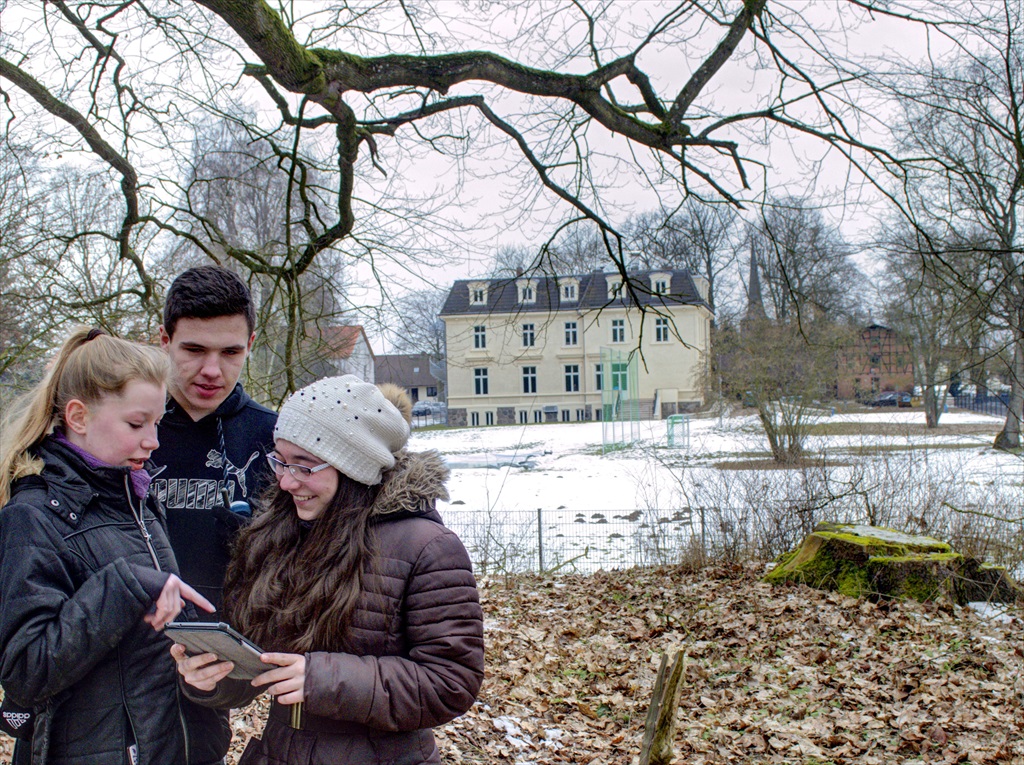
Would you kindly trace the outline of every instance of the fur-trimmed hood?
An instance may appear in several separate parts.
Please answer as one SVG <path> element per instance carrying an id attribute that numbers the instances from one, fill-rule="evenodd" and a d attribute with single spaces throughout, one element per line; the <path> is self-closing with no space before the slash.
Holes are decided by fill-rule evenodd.
<path id="1" fill-rule="evenodd" d="M 447 501 L 449 497 L 445 484 L 451 472 L 438 451 L 412 452 L 403 449 L 395 455 L 397 464 L 383 474 L 381 488 L 374 503 L 372 516 L 392 515 L 398 513 L 418 514 L 432 510 L 437 500 Z"/>

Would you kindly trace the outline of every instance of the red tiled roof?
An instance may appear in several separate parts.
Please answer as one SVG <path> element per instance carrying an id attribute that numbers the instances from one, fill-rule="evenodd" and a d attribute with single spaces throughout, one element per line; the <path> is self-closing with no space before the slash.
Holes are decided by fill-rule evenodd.
<path id="1" fill-rule="evenodd" d="M 350 359 L 361 337 L 371 356 L 374 356 L 362 325 L 348 325 L 346 326 L 334 326 L 326 327 L 321 330 L 321 336 L 329 349 L 331 357 L 339 359 Z"/>

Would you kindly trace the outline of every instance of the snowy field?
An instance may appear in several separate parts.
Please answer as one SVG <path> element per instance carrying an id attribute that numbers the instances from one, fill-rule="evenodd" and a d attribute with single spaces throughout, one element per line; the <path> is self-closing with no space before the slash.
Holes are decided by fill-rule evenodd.
<path id="1" fill-rule="evenodd" d="M 688 443 L 668 448 L 665 421 L 639 422 L 639 439 L 632 445 L 602 454 L 602 423 L 596 422 L 413 431 L 410 449 L 437 449 L 453 467 L 449 487 L 451 502 L 438 507 L 448 524 L 460 533 L 483 572 L 560 569 L 583 571 L 669 561 L 691 538 L 702 539 L 711 520 L 702 516 L 704 506 L 755 506 L 808 492 L 806 471 L 764 469 L 768 445 L 755 415 L 692 417 Z M 996 500 L 1020 507 L 1024 459 L 992 450 L 990 444 L 1002 421 L 980 413 L 952 411 L 942 416 L 939 430 L 925 432 L 923 411 L 919 409 L 833 415 L 823 411 L 820 422 L 843 431 L 868 425 L 869 434 L 810 436 L 806 449 L 836 465 L 815 491 L 834 496 L 845 491 L 852 498 L 844 520 L 864 522 L 872 511 L 881 513 L 876 519 L 891 520 L 884 502 L 925 507 L 942 500 L 985 510 Z M 763 501 L 750 497 L 752 478 L 765 493 Z M 870 485 L 874 510 L 862 509 Z M 747 460 L 761 469 L 734 469 Z M 940 492 L 950 492 L 951 500 L 935 499 Z"/>

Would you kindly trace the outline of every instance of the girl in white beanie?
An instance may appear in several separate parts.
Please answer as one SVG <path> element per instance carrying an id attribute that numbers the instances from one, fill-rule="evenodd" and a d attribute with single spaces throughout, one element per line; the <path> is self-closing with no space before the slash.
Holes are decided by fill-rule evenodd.
<path id="1" fill-rule="evenodd" d="M 292 395 L 282 408 L 275 432 L 275 452 L 269 458 L 278 480 L 261 514 L 241 533 L 225 584 L 225 611 L 233 626 L 263 648 L 268 670 L 249 683 L 226 677 L 233 667 L 210 654 L 187 658 L 182 647 L 172 649 L 190 697 L 199 703 L 222 708 L 243 706 L 264 689 L 276 698 L 261 739 L 251 740 L 239 764 L 324 763 L 417 765 L 441 762 L 431 729 L 462 714 L 472 705 L 483 677 L 482 615 L 468 554 L 458 537 L 444 526 L 434 507 L 436 499 L 446 499 L 447 469 L 436 452 L 407 453 L 409 426 L 402 414 L 376 386 L 350 375 L 320 380 Z"/>

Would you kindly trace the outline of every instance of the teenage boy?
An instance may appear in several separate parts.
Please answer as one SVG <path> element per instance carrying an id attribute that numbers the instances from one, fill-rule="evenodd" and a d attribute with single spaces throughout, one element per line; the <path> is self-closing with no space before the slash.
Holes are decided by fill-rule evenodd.
<path id="1" fill-rule="evenodd" d="M 183 580 L 201 592 L 219 608 L 230 540 L 245 519 L 227 509 L 234 503 L 247 503 L 272 477 L 265 455 L 272 446 L 276 413 L 254 402 L 237 382 L 254 339 L 255 313 L 248 288 L 236 274 L 217 266 L 204 266 L 187 270 L 176 278 L 168 291 L 160 334 L 161 344 L 171 357 L 170 400 L 158 431 L 160 446 L 150 457 L 155 464 L 153 487 L 166 508 L 169 537 Z M 226 712 L 215 721 L 191 720 L 193 762 L 222 762 L 232 736 Z M 12 765 L 29 765 L 32 746 L 22 737 L 34 724 L 30 710 L 17 707 L 6 700 L 0 715 L 0 730 L 17 737 Z"/>
<path id="2" fill-rule="evenodd" d="M 224 575 L 234 534 L 247 519 L 250 503 L 272 477 L 265 456 L 272 447 L 276 413 L 250 399 L 238 380 L 255 338 L 255 311 L 247 285 L 234 273 L 218 266 L 202 266 L 186 270 L 173 281 L 167 295 L 160 332 L 161 345 L 170 356 L 172 367 L 167 410 L 159 428 L 160 447 L 151 455 L 155 465 L 153 486 L 166 509 L 170 541 L 184 580 L 220 608 Z"/>

